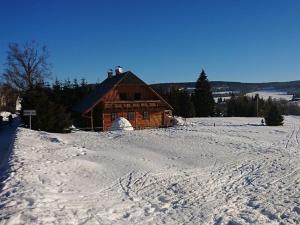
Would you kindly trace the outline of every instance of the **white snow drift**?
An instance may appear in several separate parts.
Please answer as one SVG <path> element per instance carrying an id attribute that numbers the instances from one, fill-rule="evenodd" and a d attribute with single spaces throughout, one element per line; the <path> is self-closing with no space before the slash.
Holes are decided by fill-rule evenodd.
<path id="1" fill-rule="evenodd" d="M 103 133 L 85 132 L 77 132 L 70 134 L 52 134 L 19 128 L 15 142 L 10 176 L 4 183 L 0 197 L 0 224 L 123 224 L 226 224 L 230 225 L 247 224 L 300 224 L 300 144 L 300 118 L 287 116 L 283 127 L 272 127 L 260 126 L 260 118 L 221 118 L 189 119 L 187 125 L 164 129 L 139 130 L 132 132 L 107 132 Z"/>

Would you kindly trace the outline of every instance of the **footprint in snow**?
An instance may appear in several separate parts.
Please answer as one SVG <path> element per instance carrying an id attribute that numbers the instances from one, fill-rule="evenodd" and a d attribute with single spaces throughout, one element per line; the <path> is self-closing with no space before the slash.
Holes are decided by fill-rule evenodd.
<path id="1" fill-rule="evenodd" d="M 159 195 L 158 200 L 163 203 L 168 203 L 169 202 L 166 198 L 165 196 L 160 196 Z"/>
<path id="2" fill-rule="evenodd" d="M 33 198 L 30 198 L 28 197 L 23 199 L 26 201 L 27 205 L 27 206 L 31 206 L 35 203 L 34 202 Z"/>
<path id="3" fill-rule="evenodd" d="M 130 217 L 130 213 L 126 212 L 123 216 L 123 218 L 129 218 Z"/>

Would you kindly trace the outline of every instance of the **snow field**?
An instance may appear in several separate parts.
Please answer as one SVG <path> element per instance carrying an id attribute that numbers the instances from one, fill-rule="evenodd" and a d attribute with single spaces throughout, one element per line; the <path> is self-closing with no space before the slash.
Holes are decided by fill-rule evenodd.
<path id="1" fill-rule="evenodd" d="M 248 93 L 247 92 L 247 96 L 251 97 L 255 97 L 256 94 L 260 94 L 258 95 L 265 100 L 267 100 L 270 96 L 273 99 L 279 100 L 281 99 L 289 101 L 292 100 L 293 96 L 294 95 L 290 95 L 286 93 L 288 92 L 273 91 L 271 90 L 267 91 L 268 90 L 264 91 L 259 91 Z"/>
<path id="2" fill-rule="evenodd" d="M 0 224 L 158 224 L 226 224 L 230 225 L 247 224 L 300 224 L 300 158 L 299 154 L 300 128 L 300 117 L 286 117 L 284 127 L 272 127 L 260 126 L 260 118 L 197 118 L 187 120 L 187 125 L 164 129 L 154 129 L 123 132 L 119 131 L 98 133 L 82 132 L 81 131 L 69 134 L 52 134 L 20 128 L 17 133 L 10 177 L 5 182 L 0 198 Z"/>

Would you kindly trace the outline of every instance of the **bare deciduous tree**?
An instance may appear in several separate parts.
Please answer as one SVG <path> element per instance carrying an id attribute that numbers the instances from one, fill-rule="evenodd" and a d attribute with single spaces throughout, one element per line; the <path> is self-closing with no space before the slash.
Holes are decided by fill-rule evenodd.
<path id="1" fill-rule="evenodd" d="M 3 78 L 6 83 L 10 86 L 20 91 L 23 91 L 35 85 L 43 83 L 45 79 L 50 77 L 51 73 L 50 70 L 50 66 L 47 61 L 49 56 L 49 54 L 45 46 L 39 48 L 39 45 L 34 41 L 29 42 L 21 46 L 16 43 L 9 44 L 7 54 L 6 65 L 5 63 L 6 68 L 3 74 Z"/>

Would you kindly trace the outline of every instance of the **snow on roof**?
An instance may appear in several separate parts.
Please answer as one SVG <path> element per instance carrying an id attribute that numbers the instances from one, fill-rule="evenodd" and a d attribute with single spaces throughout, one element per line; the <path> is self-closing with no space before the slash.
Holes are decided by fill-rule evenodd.
<path id="1" fill-rule="evenodd" d="M 122 117 L 120 117 L 116 119 L 112 124 L 111 130 L 113 131 L 120 130 L 125 130 L 129 131 L 134 130 L 130 122 L 126 119 Z"/>

